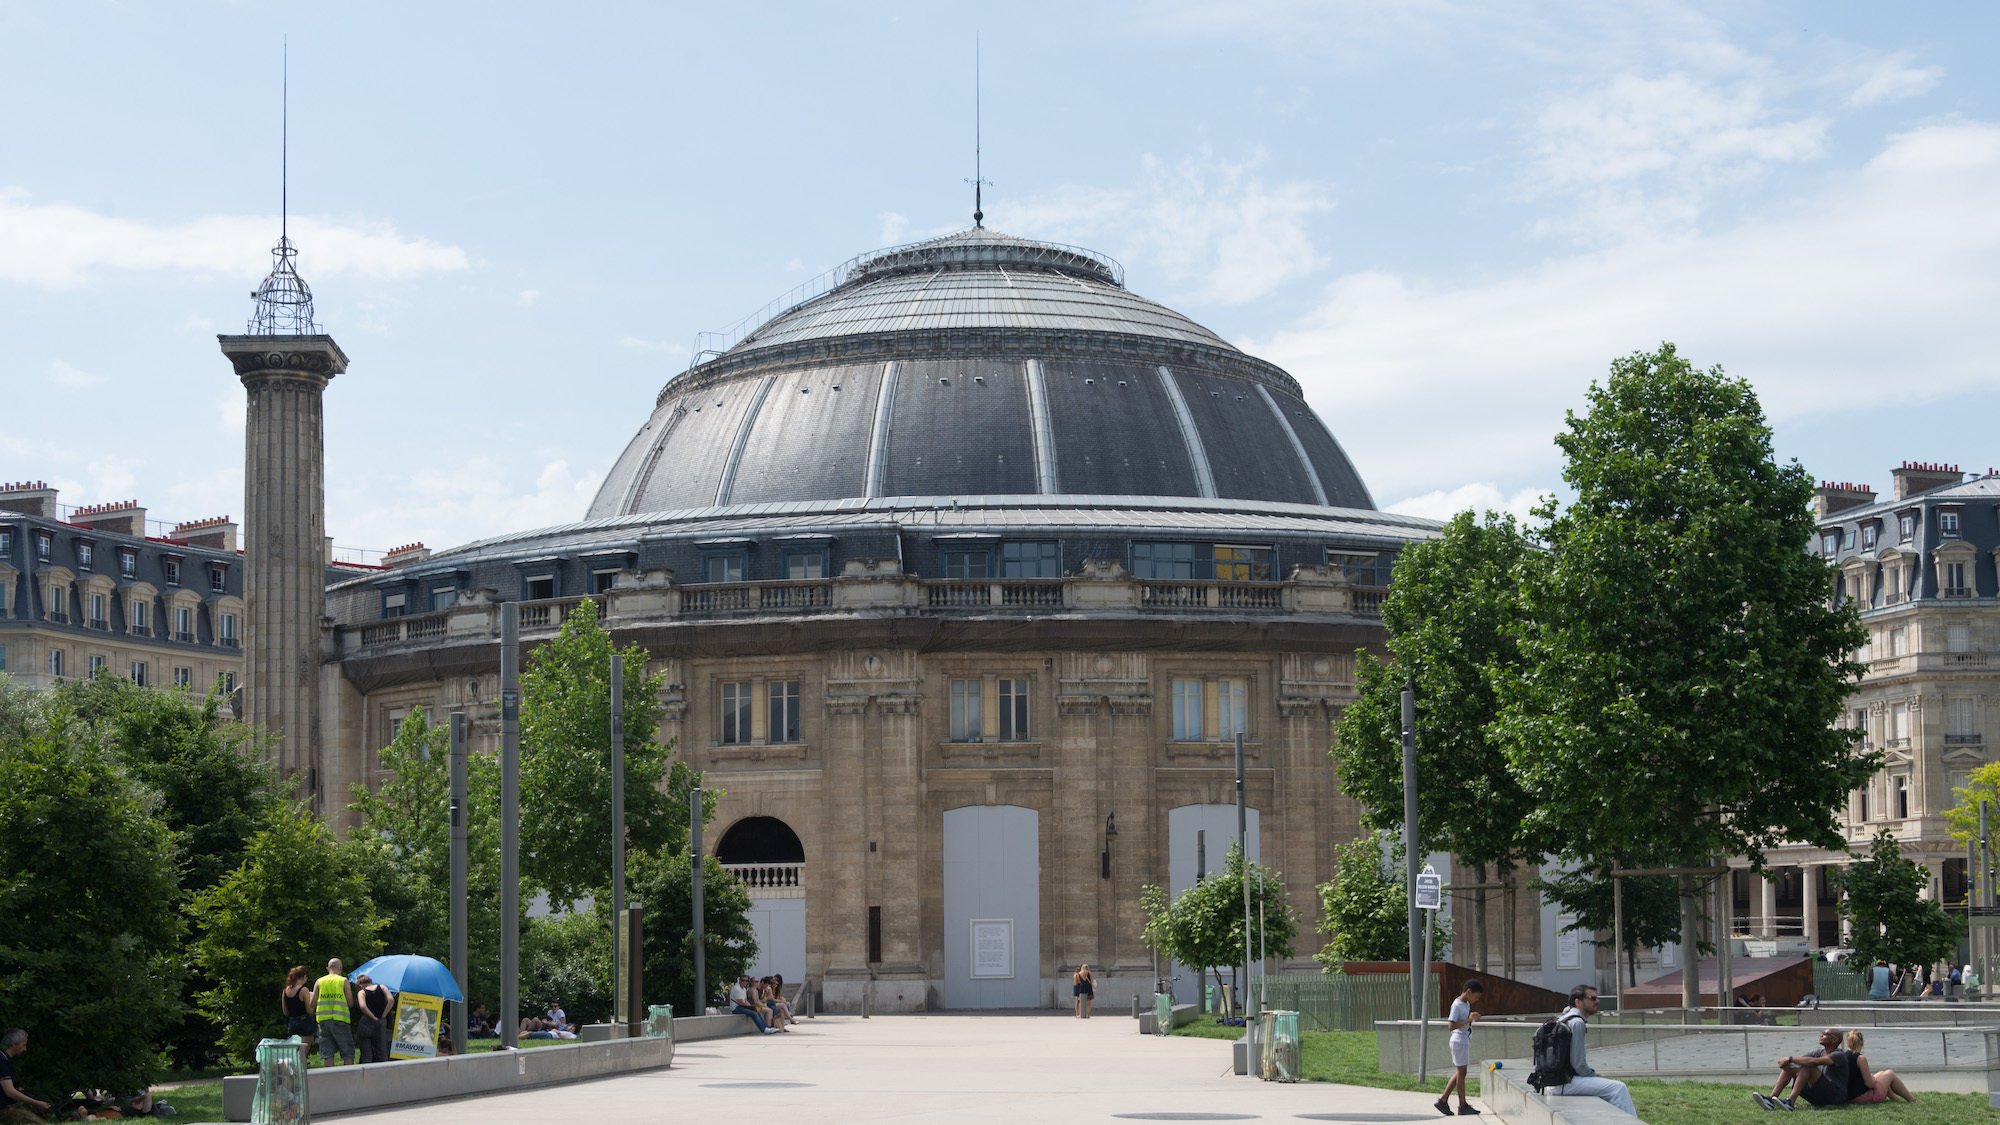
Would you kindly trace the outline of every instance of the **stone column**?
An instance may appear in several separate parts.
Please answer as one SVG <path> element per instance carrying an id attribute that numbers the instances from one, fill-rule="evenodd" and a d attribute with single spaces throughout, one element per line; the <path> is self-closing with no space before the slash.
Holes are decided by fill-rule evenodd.
<path id="1" fill-rule="evenodd" d="M 321 760 L 320 703 L 321 621 L 325 614 L 325 564 L 323 393 L 329 380 L 346 370 L 347 358 L 329 335 L 224 335 L 217 338 L 246 392 L 245 525 L 244 718 L 277 736 L 277 762 L 282 775 L 297 776 L 322 813 L 333 779 Z"/>
<path id="2" fill-rule="evenodd" d="M 1777 908 L 1777 882 L 1772 875 L 1759 876 L 1760 886 L 1759 906 L 1760 916 L 1755 932 L 1766 938 L 1774 938 L 1778 937 Z"/>
<path id="3" fill-rule="evenodd" d="M 870 1009 L 885 1011 L 922 1011 L 929 1005 L 921 939 L 921 926 L 925 899 L 923 874 L 926 856 L 936 847 L 925 827 L 926 800 L 924 787 L 920 713 L 921 694 L 913 683 L 908 690 L 884 693 L 875 698 L 880 725 L 880 742 L 871 756 L 869 836 L 879 844 L 879 853 L 870 856 L 869 903 L 881 906 L 882 961 L 876 968 Z"/>
<path id="4" fill-rule="evenodd" d="M 1803 931 L 1810 949 L 1820 947 L 1818 899 L 1819 874 L 1822 864 L 1801 864 L 1800 869 L 1803 884 L 1802 899 Z"/>
<path id="5" fill-rule="evenodd" d="M 822 752 L 825 774 L 824 851 L 807 855 L 813 871 L 808 906 L 812 927 L 819 940 L 808 943 L 823 948 L 822 994 L 829 1011 L 858 1012 L 871 973 L 867 958 L 867 896 L 865 876 L 869 858 L 866 820 L 865 753 L 865 718 L 870 697 L 854 685 L 829 682 L 826 696 L 827 736 Z"/>

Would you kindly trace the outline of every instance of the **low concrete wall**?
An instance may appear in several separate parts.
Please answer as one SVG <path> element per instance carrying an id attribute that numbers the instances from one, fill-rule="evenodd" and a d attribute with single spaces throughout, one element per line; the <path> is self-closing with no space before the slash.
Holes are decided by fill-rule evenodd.
<path id="1" fill-rule="evenodd" d="M 1481 1088 L 1480 1100 L 1490 1112 L 1512 1125 L 1630 1125 L 1639 1119 L 1627 1115 L 1599 1098 L 1540 1094 L 1525 1084 L 1525 1076 L 1530 1068 L 1528 1060 L 1504 1060 L 1499 1069 L 1484 1069 L 1480 1072 Z"/>
<path id="2" fill-rule="evenodd" d="M 675 1040 L 687 1042 L 735 1036 L 758 1034 L 759 1030 L 747 1015 L 727 1015 L 676 1017 L 673 1022 Z"/>
<path id="3" fill-rule="evenodd" d="M 671 1066 L 675 1040 L 639 1038 L 593 1043 L 576 1042 L 522 1051 L 489 1050 L 448 1057 L 312 1069 L 308 1074 L 308 1105 L 315 1116 L 529 1088 Z M 250 1121 L 257 1076 L 226 1076 L 223 1081 L 223 1110 L 226 1121 Z"/>
<path id="4" fill-rule="evenodd" d="M 1193 1004 L 1181 1004 L 1172 1006 L 1171 1015 L 1171 1028 L 1177 1028 L 1194 1023 L 1201 1015 L 1197 1006 Z M 1142 1010 L 1138 1018 L 1139 1034 L 1150 1035 L 1157 1034 L 1157 1021 L 1154 1012 L 1150 1007 Z"/>

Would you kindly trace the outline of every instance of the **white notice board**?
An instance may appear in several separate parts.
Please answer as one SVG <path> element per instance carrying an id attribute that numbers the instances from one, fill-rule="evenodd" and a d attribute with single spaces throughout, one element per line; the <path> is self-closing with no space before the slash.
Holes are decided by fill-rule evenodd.
<path id="1" fill-rule="evenodd" d="M 1013 919 L 969 919 L 971 948 L 971 977 L 975 979 L 1009 979 L 1014 976 L 1013 951 Z"/>

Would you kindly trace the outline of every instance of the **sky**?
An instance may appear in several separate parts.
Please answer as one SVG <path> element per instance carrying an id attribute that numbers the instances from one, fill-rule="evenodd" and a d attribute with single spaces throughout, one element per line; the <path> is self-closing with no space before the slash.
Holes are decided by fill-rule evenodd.
<path id="1" fill-rule="evenodd" d="M 1104 252 L 1124 264 L 1128 285 L 1294 374 L 1384 508 L 1439 518 L 1468 507 L 1524 512 L 1562 482 L 1554 436 L 1615 358 L 1674 340 L 1685 357 L 1750 381 L 1772 423 L 1776 452 L 1819 478 L 1887 487 L 1903 460 L 2000 466 L 2000 79 L 1991 64 L 2000 11 L 1995 4 L 1316 2 L 669 4 L 0 2 L 0 480 L 47 479 L 70 505 L 136 498 L 161 520 L 241 514 L 243 395 L 213 337 L 242 331 L 281 225 L 281 61 L 289 51 L 288 227 L 321 321 L 352 361 L 326 392 L 327 531 L 344 548 L 444 545 L 581 518 L 605 472 L 697 343 L 855 255 L 970 225 L 977 42 L 987 227 Z"/>

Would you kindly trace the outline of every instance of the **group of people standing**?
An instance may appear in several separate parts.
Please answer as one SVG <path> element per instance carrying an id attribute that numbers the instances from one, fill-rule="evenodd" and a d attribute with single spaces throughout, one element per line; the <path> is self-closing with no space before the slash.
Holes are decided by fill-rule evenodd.
<path id="1" fill-rule="evenodd" d="M 389 1061 L 390 1022 L 395 996 L 364 973 L 351 980 L 345 976 L 340 958 L 329 959 L 324 976 L 311 980 L 303 964 L 290 968 L 280 1000 L 289 1033 L 302 1039 L 309 1055 L 317 1042 L 323 1063 L 331 1066 L 336 1053 L 343 1064 L 355 1063 L 357 1052 L 361 1063 Z"/>

